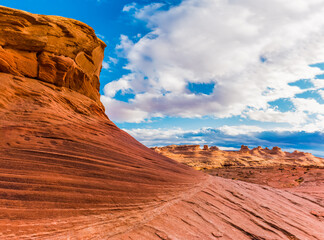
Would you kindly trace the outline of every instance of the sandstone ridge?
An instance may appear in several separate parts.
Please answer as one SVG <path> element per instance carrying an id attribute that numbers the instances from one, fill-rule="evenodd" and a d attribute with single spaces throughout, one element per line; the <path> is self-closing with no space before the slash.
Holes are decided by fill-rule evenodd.
<path id="1" fill-rule="evenodd" d="M 311 197 L 262 186 L 210 176 L 154 152 L 137 141 L 110 121 L 104 113 L 99 101 L 98 78 L 104 44 L 96 38 L 91 28 L 74 20 L 57 17 L 40 16 L 6 8 L 0 8 L 0 41 L 2 48 L 0 77 L 0 239 L 65 239 L 119 239 L 226 239 L 320 239 L 324 234 L 322 218 L 324 207 Z"/>
<path id="2" fill-rule="evenodd" d="M 227 167 L 261 167 L 285 165 L 296 166 L 313 166 L 324 167 L 324 159 L 314 156 L 310 153 L 295 151 L 291 153 L 282 151 L 281 148 L 276 146 L 271 149 L 259 146 L 250 150 L 248 146 L 242 145 L 240 151 L 224 151 L 215 146 L 208 147 L 208 145 L 204 145 L 202 149 L 199 145 L 169 145 L 171 146 L 159 147 L 152 147 L 153 150 L 165 156 L 169 157 L 182 163 L 184 163 L 199 170 L 202 169 L 209 169 Z"/>
<path id="3" fill-rule="evenodd" d="M 93 29 L 85 24 L 75 20 L 54 16 L 46 16 L 34 14 L 3 7 L 0 7 L 0 71 L 17 76 L 23 76 L 38 79 L 45 82 L 53 84 L 59 87 L 65 87 L 83 94 L 99 103 L 99 76 L 104 53 L 105 43 L 96 37 Z"/>

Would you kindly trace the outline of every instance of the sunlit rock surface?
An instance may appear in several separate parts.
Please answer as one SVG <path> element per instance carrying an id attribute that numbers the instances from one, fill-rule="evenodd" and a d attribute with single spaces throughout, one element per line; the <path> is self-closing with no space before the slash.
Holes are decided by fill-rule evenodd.
<path id="1" fill-rule="evenodd" d="M 294 166 L 311 166 L 324 167 L 324 159 L 314 156 L 310 153 L 306 153 L 297 151 L 291 152 L 284 152 L 278 147 L 274 147 L 271 149 L 259 147 L 250 150 L 248 146 L 242 145 L 240 151 L 224 151 L 215 146 L 208 147 L 206 144 L 202 149 L 199 145 L 171 145 L 164 147 L 153 147 L 152 149 L 158 153 L 193 167 L 199 170 L 204 169 L 209 169 L 227 167 L 261 167 L 285 165 Z"/>
<path id="2" fill-rule="evenodd" d="M 91 28 L 74 20 L 57 17 L 36 15 L 1 7 L 0 14 L 0 146 L 0 239 L 216 239 L 321 239 L 324 235 L 322 214 L 324 209 L 314 198 L 267 187 L 214 177 L 201 173 L 150 150 L 116 127 L 107 117 L 99 100 L 99 75 L 104 45 L 95 35 Z"/>
<path id="3" fill-rule="evenodd" d="M 0 8 L 0 71 L 17 76 L 22 76 L 39 79 L 45 82 L 51 83 L 59 87 L 65 87 L 83 94 L 99 102 L 99 76 L 104 53 L 105 43 L 97 38 L 92 28 L 78 21 L 55 16 L 45 16 L 32 14 L 7 8 Z"/>

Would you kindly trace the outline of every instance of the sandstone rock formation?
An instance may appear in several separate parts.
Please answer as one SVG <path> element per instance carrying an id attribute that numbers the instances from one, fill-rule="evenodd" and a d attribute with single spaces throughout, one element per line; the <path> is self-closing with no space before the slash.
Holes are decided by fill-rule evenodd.
<path id="1" fill-rule="evenodd" d="M 246 145 L 242 145 L 240 151 L 221 151 L 218 147 L 214 146 L 209 147 L 205 144 L 202 150 L 199 145 L 171 145 L 164 147 L 152 147 L 153 150 L 163 155 L 190 166 L 198 170 L 205 169 L 210 169 L 226 167 L 270 167 L 283 165 L 296 166 L 313 166 L 324 167 L 324 159 L 314 156 L 310 153 L 295 151 L 292 153 L 284 152 L 278 147 L 273 147 L 271 150 L 267 148 L 263 148 L 260 146 L 251 150 Z"/>
<path id="2" fill-rule="evenodd" d="M 313 198 L 306 196 L 266 187 L 209 176 L 158 154 L 142 145 L 126 133 L 117 128 L 106 116 L 99 100 L 98 81 L 104 44 L 95 37 L 92 29 L 82 23 L 68 19 L 42 16 L 0 7 L 0 44 L 2 48 L 0 59 L 0 239 L 189 239 L 320 239 L 324 234 L 322 215 L 324 207 Z M 193 153 L 197 147 L 189 148 Z"/>
<path id="3" fill-rule="evenodd" d="M 0 8 L 0 71 L 6 73 L 16 76 L 23 76 L 40 80 L 54 85 L 60 87 L 65 87 L 83 94 L 98 102 L 99 104 L 99 76 L 104 53 L 105 43 L 97 38 L 92 28 L 78 21 L 55 16 L 44 16 L 32 14 L 7 8 Z"/>
<path id="4" fill-rule="evenodd" d="M 278 147 L 274 147 L 270 149 L 259 146 L 250 150 L 248 146 L 242 145 L 240 151 L 223 151 L 215 146 L 207 147 L 205 144 L 202 150 L 198 145 L 173 145 L 164 147 L 156 147 L 152 149 L 161 154 L 199 170 L 201 170 L 211 175 L 253 183 L 260 184 L 283 189 L 288 189 L 291 191 L 305 193 L 311 195 L 324 204 L 324 159 L 316 157 L 309 153 L 300 152 L 296 150 L 292 153 L 284 152 Z M 189 152 L 187 149 L 191 149 Z"/>

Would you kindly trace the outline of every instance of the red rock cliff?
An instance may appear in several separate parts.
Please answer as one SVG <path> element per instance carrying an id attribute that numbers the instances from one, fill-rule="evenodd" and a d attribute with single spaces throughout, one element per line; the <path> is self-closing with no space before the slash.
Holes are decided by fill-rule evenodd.
<path id="1" fill-rule="evenodd" d="M 79 22 L 70 19 L 42 16 L 0 7 L 0 175 L 0 239 L 216 239 L 320 239 L 324 234 L 320 214 L 323 208 L 312 199 L 282 191 L 208 176 L 158 154 L 142 145 L 126 133 L 117 128 L 105 115 L 99 99 L 99 76 L 104 45 L 95 35 L 91 28 Z"/>

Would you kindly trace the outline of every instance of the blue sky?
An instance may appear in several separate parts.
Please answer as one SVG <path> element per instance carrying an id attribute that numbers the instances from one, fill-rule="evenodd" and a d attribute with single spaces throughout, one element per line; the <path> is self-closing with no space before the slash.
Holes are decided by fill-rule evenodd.
<path id="1" fill-rule="evenodd" d="M 316 0 L 285 1 L 281 0 L 239 0 L 158 0 L 154 1 L 142 0 L 71 0 L 67 1 L 27 0 L 2 0 L 1 5 L 40 14 L 57 15 L 77 19 L 93 27 L 98 36 L 107 43 L 101 78 L 101 99 L 106 108 L 107 115 L 120 127 L 148 146 L 172 144 L 202 144 L 217 145 L 226 149 L 237 148 L 243 143 L 252 147 L 260 145 L 264 147 L 278 145 L 287 150 L 295 149 L 306 150 L 324 157 L 324 17 L 324 2 Z"/>

